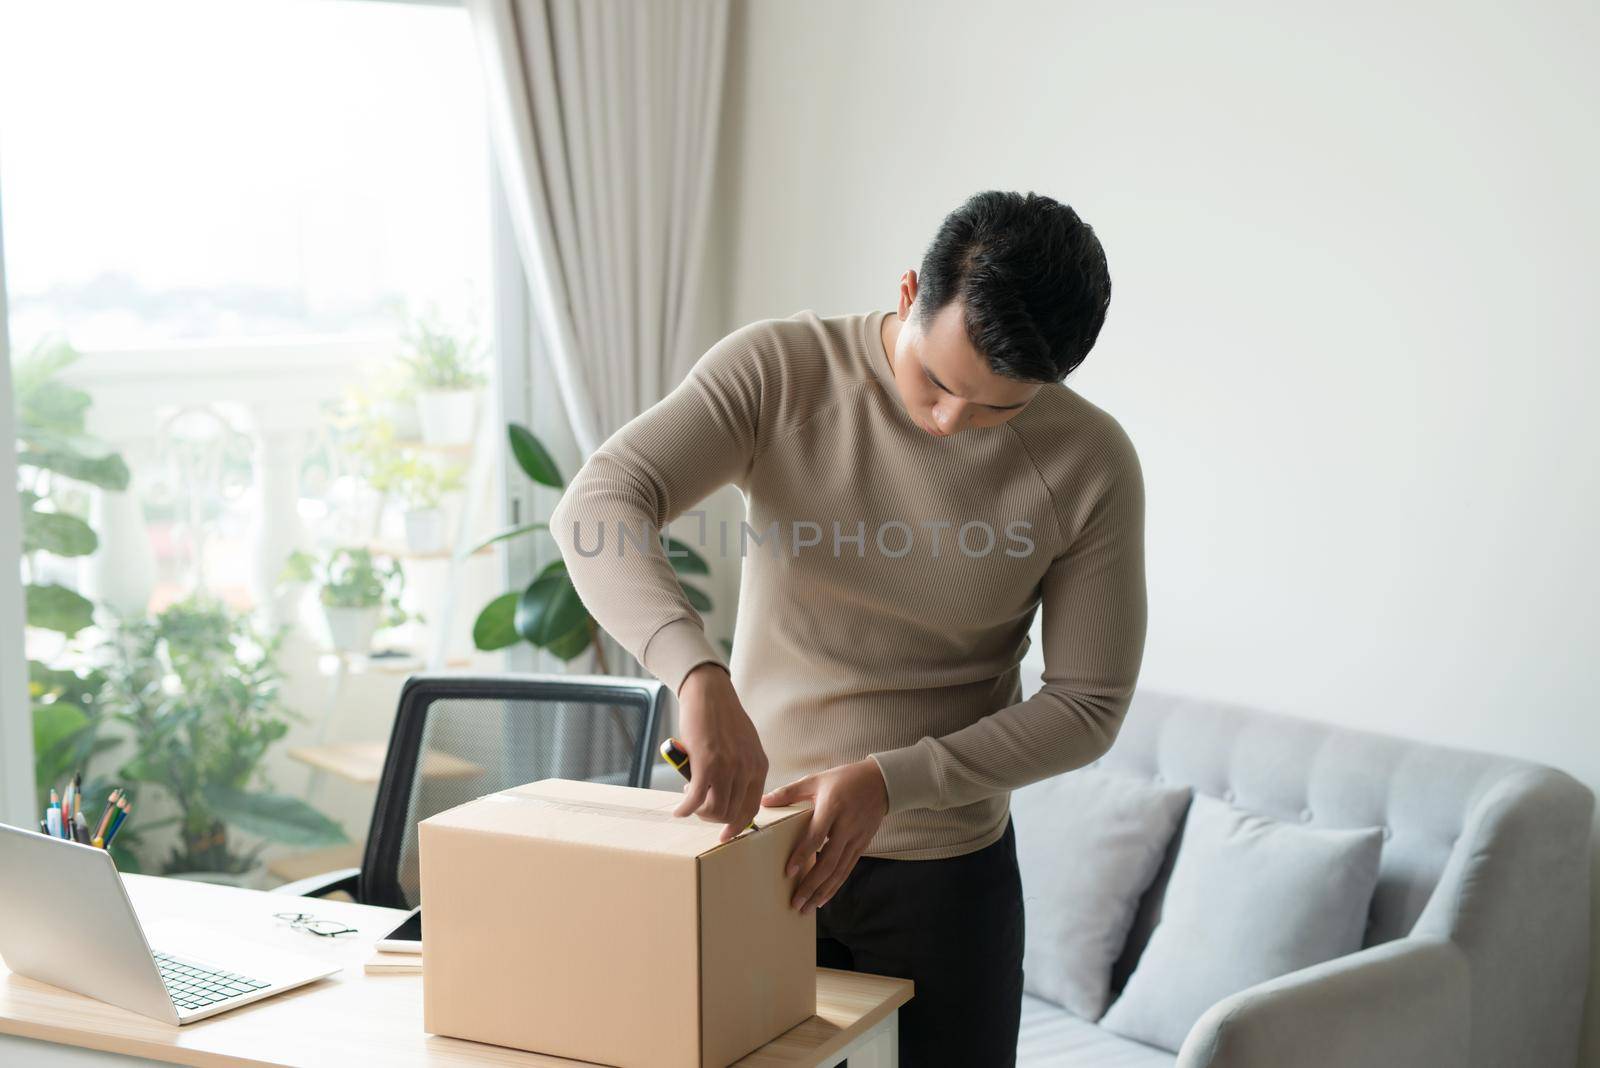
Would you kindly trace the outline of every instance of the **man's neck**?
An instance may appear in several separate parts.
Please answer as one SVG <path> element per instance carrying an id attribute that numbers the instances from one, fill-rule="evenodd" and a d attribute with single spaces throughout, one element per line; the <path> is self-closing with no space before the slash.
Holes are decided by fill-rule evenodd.
<path id="1" fill-rule="evenodd" d="M 891 312 L 884 317 L 880 327 L 880 336 L 888 358 L 891 375 L 895 373 L 895 348 L 898 336 L 903 324 L 896 312 Z"/>

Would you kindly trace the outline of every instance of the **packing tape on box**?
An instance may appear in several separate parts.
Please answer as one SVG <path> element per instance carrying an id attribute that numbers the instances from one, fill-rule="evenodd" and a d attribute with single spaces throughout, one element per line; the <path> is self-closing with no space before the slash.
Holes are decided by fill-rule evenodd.
<path id="1" fill-rule="evenodd" d="M 634 807 L 515 791 L 507 791 L 488 796 L 485 800 L 506 803 L 534 803 L 561 810 L 583 814 L 613 816 L 653 822 L 676 822 L 677 818 L 667 811 L 642 809 Z"/>

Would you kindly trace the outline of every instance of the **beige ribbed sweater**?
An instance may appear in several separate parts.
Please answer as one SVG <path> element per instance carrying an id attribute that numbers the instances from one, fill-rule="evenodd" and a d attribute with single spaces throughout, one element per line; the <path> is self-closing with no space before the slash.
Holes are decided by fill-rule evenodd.
<path id="1" fill-rule="evenodd" d="M 722 484 L 737 484 L 747 503 L 744 524 L 687 520 L 676 528 L 707 557 L 742 557 L 740 598 L 729 670 L 769 758 L 768 790 L 804 775 L 871 756 L 883 770 L 891 807 L 867 854 L 914 860 L 960 855 L 989 845 L 1004 832 L 1010 789 L 1090 763 L 1107 749 L 1118 731 L 1141 664 L 1146 625 L 1142 477 L 1135 450 L 1116 420 L 1062 384 L 1045 385 L 1019 414 L 1004 424 L 935 438 L 919 428 L 901 405 L 880 333 L 884 311 L 825 318 L 805 311 L 744 326 L 717 342 L 668 396 L 619 430 L 583 465 L 556 509 L 551 526 L 578 592 L 594 618 L 652 673 L 676 690 L 691 667 L 723 658 L 685 597 L 659 542 L 646 534 L 687 513 Z M 1043 688 L 1022 702 L 1019 669 L 1036 609 L 1043 612 Z"/>

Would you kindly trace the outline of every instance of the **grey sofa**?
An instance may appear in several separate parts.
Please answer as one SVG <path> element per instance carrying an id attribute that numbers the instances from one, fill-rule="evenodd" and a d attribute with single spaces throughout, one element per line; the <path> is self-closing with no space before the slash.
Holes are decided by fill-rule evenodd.
<path id="1" fill-rule="evenodd" d="M 1576 1062 L 1589 952 L 1591 791 L 1564 773 L 1526 761 L 1412 741 L 1183 697 L 1140 691 L 1113 747 L 1095 766 L 1192 788 L 1264 816 L 1319 827 L 1384 827 L 1382 859 L 1362 950 L 1255 986 L 1218 1002 L 1197 1021 L 1176 1055 L 1116 1036 L 1037 997 L 1025 996 L 1018 1064 L 1024 1066 L 1093 1066 L 1097 1068 L 1413 1068 L 1567 1068 Z M 1120 990 L 1156 922 L 1181 831 L 1147 894 L 1112 979 Z"/>

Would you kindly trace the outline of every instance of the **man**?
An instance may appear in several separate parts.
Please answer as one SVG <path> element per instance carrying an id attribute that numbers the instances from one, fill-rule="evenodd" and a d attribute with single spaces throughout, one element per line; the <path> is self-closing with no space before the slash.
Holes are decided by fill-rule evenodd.
<path id="1" fill-rule="evenodd" d="M 822 318 L 809 311 L 746 325 L 715 343 L 671 394 L 614 434 L 575 476 L 551 526 L 578 592 L 597 622 L 679 695 L 681 736 L 695 769 L 678 813 L 723 822 L 726 841 L 767 806 L 813 801 L 808 830 L 786 869 L 796 880 L 794 907 L 817 915 L 819 964 L 914 979 L 917 993 L 900 1018 L 903 1065 L 997 1066 L 1014 1063 L 1020 1009 L 1023 914 L 1008 801 L 1011 789 L 1093 762 L 1113 743 L 1136 682 L 1146 632 L 1142 477 L 1135 451 L 1117 421 L 1061 383 L 1091 350 L 1106 316 L 1111 286 L 1100 241 L 1072 209 L 1044 196 L 985 191 L 947 216 L 917 271 L 901 276 L 896 310 Z M 655 532 L 728 482 L 744 492 L 748 518 L 703 540 L 744 558 L 735 639 L 727 665 L 683 593 Z M 1021 701 L 1019 667 L 1035 612 L 1042 611 L 1043 689 Z"/>

